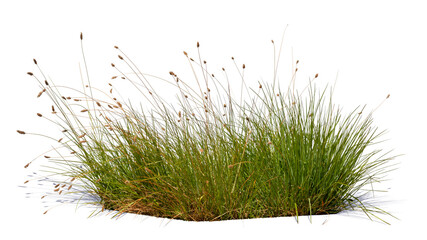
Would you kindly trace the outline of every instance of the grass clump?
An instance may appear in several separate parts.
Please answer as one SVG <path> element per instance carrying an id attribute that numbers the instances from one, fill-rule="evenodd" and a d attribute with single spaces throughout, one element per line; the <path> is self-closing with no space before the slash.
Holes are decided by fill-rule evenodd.
<path id="1" fill-rule="evenodd" d="M 40 68 L 40 74 L 27 73 L 39 81 L 41 91 L 38 96 L 47 95 L 53 102 L 52 111 L 56 121 L 41 115 L 60 127 L 63 135 L 59 141 L 63 148 L 72 153 L 48 158 L 57 165 L 53 167 L 55 174 L 67 177 L 62 187 L 70 189 L 72 184 L 80 186 L 82 194 L 89 194 L 97 197 L 101 209 L 117 210 L 117 214 L 126 212 L 193 221 L 203 221 L 325 214 L 331 214 L 350 209 L 361 209 L 370 217 L 385 212 L 364 202 L 372 184 L 381 181 L 391 167 L 389 153 L 373 147 L 384 133 L 373 125 L 372 112 L 364 114 L 361 107 L 346 114 L 332 102 L 333 88 L 326 88 L 319 91 L 313 81 L 319 77 L 317 73 L 302 91 L 294 90 L 296 69 L 288 87 L 283 90 L 276 81 L 278 59 L 275 59 L 275 68 L 273 83 L 261 83 L 255 88 L 247 87 L 244 77 L 245 65 L 236 69 L 242 80 L 241 97 L 233 97 L 225 68 L 226 81 L 218 79 L 208 71 L 205 62 L 196 61 L 184 52 L 198 84 L 194 87 L 170 71 L 171 80 L 156 78 L 174 86 L 178 93 L 178 104 L 169 104 L 150 83 L 151 76 L 142 73 L 138 68 L 119 48 L 115 47 L 120 52 L 119 58 L 126 71 L 113 64 L 119 75 L 112 77 L 128 79 L 150 105 L 148 110 L 143 107 L 135 107 L 131 102 L 119 101 L 111 91 L 105 94 L 107 100 L 95 97 L 97 90 L 88 83 L 83 90 L 73 90 L 79 97 L 64 97 L 61 93 L 61 87 L 48 80 Z M 242 92 L 248 93 L 249 98 L 243 98 Z M 19 129 L 19 134 L 29 134 Z M 59 183 L 54 191 L 59 192 Z M 132 74 L 124 73 L 130 70 Z"/>

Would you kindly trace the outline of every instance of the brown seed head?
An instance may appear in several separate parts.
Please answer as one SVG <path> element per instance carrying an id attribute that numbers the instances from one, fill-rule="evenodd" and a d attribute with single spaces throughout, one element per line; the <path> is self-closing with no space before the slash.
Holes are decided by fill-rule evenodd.
<path id="1" fill-rule="evenodd" d="M 207 64 L 207 61 L 204 60 L 203 63 L 206 64 Z"/>
<path id="2" fill-rule="evenodd" d="M 48 159 L 52 157 L 49 156 L 45 156 L 47 155 L 43 156 Z"/>
<path id="3" fill-rule="evenodd" d="M 31 163 L 27 163 L 24 167 L 24 168 L 28 168 L 28 167 L 30 164 Z"/>
<path id="4" fill-rule="evenodd" d="M 261 83 L 259 86 L 260 90 L 262 87 Z"/>
<path id="5" fill-rule="evenodd" d="M 124 60 L 122 56 L 120 55 L 118 55 L 118 57 L 120 60 Z"/>
<path id="6" fill-rule="evenodd" d="M 23 183 L 25 184 L 29 182 L 29 180 L 27 180 Z"/>
<path id="7" fill-rule="evenodd" d="M 244 70 L 245 68 L 245 64 L 244 63 L 242 67 L 243 67 Z"/>
<path id="8" fill-rule="evenodd" d="M 199 42 L 197 42 L 197 48 L 201 47 L 200 46 Z"/>
<path id="9" fill-rule="evenodd" d="M 18 130 L 16 131 L 20 134 L 26 134 L 24 131 Z"/>
<path id="10" fill-rule="evenodd" d="M 225 68 L 222 68 L 223 71 L 225 71 Z"/>
<path id="11" fill-rule="evenodd" d="M 232 55 L 231 59 L 234 60 L 234 57 Z"/>
<path id="12" fill-rule="evenodd" d="M 228 106 L 226 104 L 222 105 L 224 106 L 224 108 Z"/>
<path id="13" fill-rule="evenodd" d="M 81 31 L 80 35 L 80 39 L 83 40 L 83 35 Z"/>
<path id="14" fill-rule="evenodd" d="M 33 76 L 33 73 L 31 72 L 27 72 L 28 75 Z"/>
<path id="15" fill-rule="evenodd" d="M 295 71 L 296 73 L 298 70 L 298 68 L 296 68 Z"/>
<path id="16" fill-rule="evenodd" d="M 115 49 L 119 49 L 119 47 L 118 46 L 114 46 Z"/>
<path id="17" fill-rule="evenodd" d="M 115 67 L 115 64 L 111 63 L 111 66 L 114 67 Z"/>
<path id="18" fill-rule="evenodd" d="M 33 59 L 34 62 L 37 66 L 37 62 L 36 59 Z"/>
<path id="19" fill-rule="evenodd" d="M 42 91 L 38 93 L 37 98 L 39 98 L 46 90 L 47 89 L 43 89 Z"/>
<path id="20" fill-rule="evenodd" d="M 80 143 L 78 144 L 86 143 L 88 141 L 84 140 L 82 140 L 78 142 Z"/>
<path id="21" fill-rule="evenodd" d="M 101 107 L 101 104 L 98 102 L 95 103 L 100 107 Z"/>
<path id="22" fill-rule="evenodd" d="M 215 77 L 213 73 L 212 76 L 213 77 Z"/>
<path id="23" fill-rule="evenodd" d="M 296 63 L 297 65 L 299 62 L 299 60 L 297 60 Z"/>
<path id="24" fill-rule="evenodd" d="M 45 81 L 45 83 L 48 87 L 49 84 L 46 79 Z"/>
<path id="25" fill-rule="evenodd" d="M 316 79 L 318 76 L 318 72 L 315 76 Z"/>
<path id="26" fill-rule="evenodd" d="M 274 40 L 272 40 L 271 41 L 274 45 Z"/>
<path id="27" fill-rule="evenodd" d="M 47 196 L 45 195 L 40 198 L 42 199 L 46 197 Z"/>
<path id="28" fill-rule="evenodd" d="M 386 98 L 387 100 L 390 96 L 390 95 L 389 93 Z"/>
<path id="29" fill-rule="evenodd" d="M 62 138 L 61 138 L 57 141 L 60 142 L 64 139 Z"/>
<path id="30" fill-rule="evenodd" d="M 49 211 L 46 211 L 42 214 L 45 214 Z"/>
<path id="31" fill-rule="evenodd" d="M 37 112 L 37 116 L 42 117 L 42 114 L 38 113 Z"/>
<path id="32" fill-rule="evenodd" d="M 192 58 L 189 59 L 194 62 L 194 59 Z"/>
<path id="33" fill-rule="evenodd" d="M 188 98 L 188 95 L 183 96 L 186 98 Z"/>
<path id="34" fill-rule="evenodd" d="M 83 135 L 78 136 L 78 138 L 82 138 L 86 136 L 86 133 L 81 134 Z"/>
<path id="35" fill-rule="evenodd" d="M 114 76 L 110 79 L 116 79 L 117 77 L 118 76 Z"/>
<path id="36" fill-rule="evenodd" d="M 188 56 L 187 52 L 185 51 L 183 51 L 184 55 L 187 56 Z"/>

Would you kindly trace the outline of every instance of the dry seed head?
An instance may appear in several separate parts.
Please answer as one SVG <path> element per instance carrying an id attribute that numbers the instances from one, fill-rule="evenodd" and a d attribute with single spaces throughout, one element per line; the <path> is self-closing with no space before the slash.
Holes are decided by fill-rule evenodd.
<path id="1" fill-rule="evenodd" d="M 110 83 L 107 84 L 110 86 L 112 86 L 112 84 Z"/>
<path id="2" fill-rule="evenodd" d="M 38 93 L 37 98 L 39 98 L 46 90 L 47 89 L 43 89 L 42 91 Z"/>
<path id="3" fill-rule="evenodd" d="M 47 196 L 45 195 L 40 198 L 42 199 L 46 197 Z"/>
<path id="4" fill-rule="evenodd" d="M 184 55 L 187 56 L 188 56 L 187 52 L 185 51 L 183 51 Z"/>
<path id="5" fill-rule="evenodd" d="M 23 183 L 25 184 L 29 182 L 29 180 L 27 180 Z"/>
<path id="6" fill-rule="evenodd" d="M 30 164 L 31 163 L 27 163 L 24 167 L 24 168 L 28 168 L 28 167 Z"/>
<path id="7" fill-rule="evenodd" d="M 260 90 L 262 87 L 261 83 L 259 86 Z"/>
<path id="8" fill-rule="evenodd" d="M 16 131 L 20 134 L 26 134 L 24 131 L 18 130 Z"/>
<path id="9" fill-rule="evenodd" d="M 63 190 L 59 191 L 59 195 L 63 192 L 61 191 Z"/>
<path id="10" fill-rule="evenodd" d="M 110 79 L 116 79 L 117 77 L 118 76 L 114 76 Z"/>
<path id="11" fill-rule="evenodd" d="M 215 77 L 213 73 L 212 76 L 213 77 Z"/>
<path id="12" fill-rule="evenodd" d="M 37 66 L 37 62 L 36 59 L 33 59 L 34 62 Z"/>
<path id="13" fill-rule="evenodd" d="M 82 41 L 83 39 L 83 35 L 81 31 L 80 38 Z"/>
<path id="14" fill-rule="evenodd" d="M 279 94 L 276 94 L 276 96 L 279 96 Z"/>
<path id="15" fill-rule="evenodd" d="M 234 60 L 234 57 L 232 55 L 231 59 Z"/>
<path id="16" fill-rule="evenodd" d="M 88 141 L 84 140 L 82 140 L 78 142 L 80 143 L 78 144 L 86 143 Z"/>
<path id="17" fill-rule="evenodd" d="M 118 46 L 114 46 L 115 49 L 119 49 L 119 47 Z"/>
<path id="18" fill-rule="evenodd" d="M 188 98 L 188 95 L 183 96 L 186 98 Z"/>
<path id="19" fill-rule="evenodd" d="M 83 109 L 83 110 L 80 111 L 82 112 L 87 112 L 88 110 L 87 109 Z"/>
<path id="20" fill-rule="evenodd" d="M 228 106 L 226 104 L 222 105 L 224 106 L 224 108 Z"/>
<path id="21" fill-rule="evenodd" d="M 112 94 L 113 89 L 110 89 L 110 94 Z"/>
<path id="22" fill-rule="evenodd" d="M 125 77 L 121 77 L 121 79 L 125 79 Z"/>
<path id="23" fill-rule="evenodd" d="M 197 48 L 201 47 L 200 46 L 199 42 L 197 42 Z"/>
<path id="24" fill-rule="evenodd" d="M 62 138 L 61 138 L 57 141 L 60 142 L 64 139 Z"/>
<path id="25" fill-rule="evenodd" d="M 87 135 L 86 134 L 86 133 L 81 134 L 83 135 L 78 136 L 78 138 L 82 138 Z"/>
<path id="26" fill-rule="evenodd" d="M 69 181 L 72 182 L 77 178 L 74 177 Z"/>
<path id="27" fill-rule="evenodd" d="M 46 81 L 48 80 L 45 80 L 45 85 L 49 86 L 48 85 L 50 84 Z"/>
<path id="28" fill-rule="evenodd" d="M 299 62 L 299 60 L 297 60 L 296 63 L 297 65 Z"/>
<path id="29" fill-rule="evenodd" d="M 295 71 L 296 73 L 298 70 L 298 68 L 296 68 Z"/>
<path id="30" fill-rule="evenodd" d="M 77 102 L 82 100 L 79 99 L 73 99 L 75 101 Z"/>
<path id="31" fill-rule="evenodd" d="M 65 129 L 61 131 L 64 133 L 68 131 L 68 130 Z"/>
<path id="32" fill-rule="evenodd" d="M 245 68 L 245 64 L 244 63 L 242 67 L 243 67 L 244 70 Z"/>
<path id="33" fill-rule="evenodd" d="M 33 76 L 33 73 L 31 72 L 27 72 L 28 75 Z"/>
<path id="34" fill-rule="evenodd" d="M 120 55 L 118 55 L 118 57 L 120 60 L 124 60 L 122 56 Z"/>
<path id="35" fill-rule="evenodd" d="M 315 76 L 316 79 L 318 76 L 318 72 Z"/>
<path id="36" fill-rule="evenodd" d="M 114 67 L 115 67 L 115 64 L 111 63 L 111 66 Z"/>
<path id="37" fill-rule="evenodd" d="M 118 106 L 121 108 L 122 108 L 122 104 L 119 102 L 117 102 Z"/>
<path id="38" fill-rule="evenodd" d="M 53 105 L 51 106 L 52 112 L 55 112 L 55 109 Z"/>
<path id="39" fill-rule="evenodd" d="M 71 185 L 66 189 L 69 190 L 72 188 L 72 185 Z"/>
<path id="40" fill-rule="evenodd" d="M 42 117 L 42 114 L 38 113 L 37 112 L 37 116 Z"/>
<path id="41" fill-rule="evenodd" d="M 100 107 L 101 107 L 101 104 L 98 102 L 95 103 Z"/>
<path id="42" fill-rule="evenodd" d="M 192 58 L 189 59 L 194 62 L 194 59 Z"/>
<path id="43" fill-rule="evenodd" d="M 202 62 L 205 64 L 208 62 L 205 60 Z"/>
<path id="44" fill-rule="evenodd" d="M 43 156 L 48 159 L 48 158 L 52 158 L 49 156 L 45 156 L 47 155 Z"/>
<path id="45" fill-rule="evenodd" d="M 225 68 L 222 68 L 223 71 L 225 71 Z"/>
<path id="46" fill-rule="evenodd" d="M 42 214 L 45 214 L 49 211 L 46 211 Z"/>
<path id="47" fill-rule="evenodd" d="M 387 100 L 390 96 L 390 95 L 389 93 L 386 98 Z"/>
<path id="48" fill-rule="evenodd" d="M 67 100 L 64 96 L 61 96 L 62 99 Z"/>
<path id="49" fill-rule="evenodd" d="M 180 110 L 178 114 L 179 118 L 181 118 L 181 112 Z"/>
<path id="50" fill-rule="evenodd" d="M 272 40 L 271 41 L 274 45 L 274 40 Z"/>

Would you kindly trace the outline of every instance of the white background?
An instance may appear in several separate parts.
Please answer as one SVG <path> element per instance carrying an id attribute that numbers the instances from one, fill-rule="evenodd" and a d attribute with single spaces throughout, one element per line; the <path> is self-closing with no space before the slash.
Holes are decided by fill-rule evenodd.
<path id="1" fill-rule="evenodd" d="M 425 236 L 423 229 L 426 211 L 424 205 L 427 160 L 425 154 L 427 130 L 426 126 L 427 54 L 427 7 L 420 1 L 255 1 L 68 1 L 0 1 L 0 24 L 1 132 L 1 210 L 0 239 L 127 239 L 150 238 L 199 239 L 244 238 L 248 239 L 297 237 L 304 239 L 311 237 L 334 239 L 360 239 Z M 337 75 L 336 102 L 348 109 L 365 104 L 372 110 L 388 95 L 392 95 L 374 115 L 376 125 L 389 130 L 383 147 L 405 155 L 399 158 L 399 169 L 392 174 L 385 186 L 390 189 L 380 205 L 401 219 L 386 218 L 392 226 L 370 221 L 363 215 L 351 213 L 328 216 L 315 216 L 311 225 L 305 216 L 298 225 L 294 218 L 262 219 L 207 223 L 169 222 L 147 217 L 126 216 L 118 220 L 111 220 L 109 216 L 87 217 L 92 209 L 84 206 L 75 211 L 75 206 L 63 204 L 50 210 L 47 215 L 42 214 L 46 209 L 39 197 L 27 197 L 35 189 L 19 187 L 37 167 L 22 168 L 27 162 L 51 147 L 51 142 L 39 137 L 17 135 L 16 130 L 47 133 L 50 125 L 36 116 L 35 112 L 48 111 L 49 105 L 36 97 L 39 89 L 35 81 L 25 74 L 29 71 L 38 72 L 31 59 L 36 58 L 46 73 L 57 83 L 73 86 L 80 84 L 79 66 L 82 62 L 79 37 L 80 32 L 84 33 L 85 52 L 93 85 L 105 86 L 114 72 L 109 63 L 118 61 L 113 45 L 119 45 L 145 72 L 164 77 L 172 70 L 183 75 L 190 71 L 182 51 L 196 54 L 195 42 L 200 41 L 203 58 L 207 59 L 212 73 L 221 73 L 220 68 L 234 69 L 230 57 L 234 56 L 240 64 L 245 63 L 247 80 L 257 86 L 257 81 L 271 79 L 273 54 L 271 39 L 278 43 L 287 24 L 287 28 L 280 67 L 281 81 L 288 82 L 293 61 L 300 60 L 298 80 L 304 82 L 319 72 L 319 84 L 333 84 Z"/>

